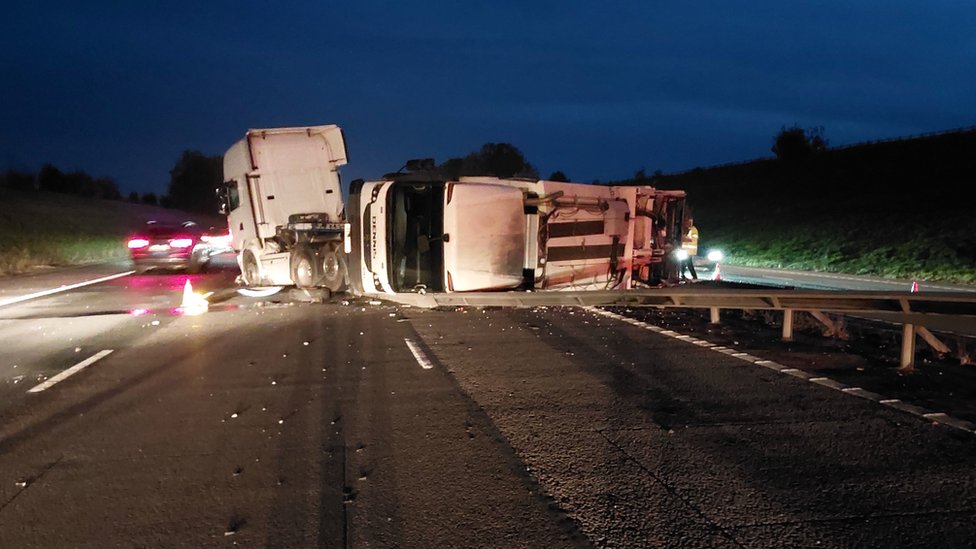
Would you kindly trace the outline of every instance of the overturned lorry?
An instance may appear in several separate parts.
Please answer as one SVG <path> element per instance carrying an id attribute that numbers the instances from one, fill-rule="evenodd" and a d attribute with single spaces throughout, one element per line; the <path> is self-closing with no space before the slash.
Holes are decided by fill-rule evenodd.
<path id="1" fill-rule="evenodd" d="M 609 186 L 489 176 L 446 178 L 438 173 L 432 160 L 410 161 L 404 170 L 373 181 L 357 180 L 350 184 L 348 203 L 343 202 L 338 169 L 347 161 L 343 134 L 336 125 L 252 130 L 228 150 L 224 158 L 225 180 L 220 193 L 245 285 L 316 287 L 378 297 L 404 293 L 453 292 L 508 290 L 590 290 L 623 289 L 677 280 L 678 272 L 672 250 L 679 249 L 685 210 L 685 192 L 660 190 L 647 186 Z"/>
<path id="2" fill-rule="evenodd" d="M 350 186 L 349 207 L 353 252 L 347 261 L 352 291 L 370 296 L 411 292 L 454 292 L 499 290 L 628 289 L 638 284 L 653 285 L 678 277 L 671 250 L 679 247 L 686 194 L 682 191 L 661 191 L 648 186 L 607 186 L 514 178 L 470 177 L 448 180 L 437 176 L 432 161 L 413 162 L 408 173 L 397 173 L 376 181 L 354 181 Z"/>

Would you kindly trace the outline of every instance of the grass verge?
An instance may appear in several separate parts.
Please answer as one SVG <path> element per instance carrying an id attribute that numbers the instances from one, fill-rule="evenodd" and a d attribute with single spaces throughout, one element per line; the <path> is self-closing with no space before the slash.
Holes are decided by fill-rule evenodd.
<path id="1" fill-rule="evenodd" d="M 128 258 L 125 237 L 140 229 L 149 219 L 164 222 L 178 222 L 191 219 L 203 225 L 219 225 L 226 222 L 218 216 L 204 216 L 152 206 L 50 193 L 35 192 L 27 193 L 0 189 L 0 277 L 28 272 L 41 267 L 75 265 Z"/>

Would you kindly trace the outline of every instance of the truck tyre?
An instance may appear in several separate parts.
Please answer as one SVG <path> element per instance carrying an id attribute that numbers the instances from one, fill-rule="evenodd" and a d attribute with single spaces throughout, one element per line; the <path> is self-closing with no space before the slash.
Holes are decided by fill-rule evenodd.
<path id="1" fill-rule="evenodd" d="M 331 293 L 336 293 L 345 289 L 346 275 L 346 270 L 345 255 L 339 251 L 339 245 L 334 243 L 326 246 L 323 250 L 321 259 L 322 271 L 322 278 L 321 285 L 329 289 Z"/>
<path id="2" fill-rule="evenodd" d="M 320 285 L 322 277 L 321 260 L 317 251 L 305 244 L 300 244 L 291 250 L 290 259 L 290 272 L 292 280 L 297 288 L 303 289 L 312 288 Z"/>
<path id="3" fill-rule="evenodd" d="M 252 251 L 246 249 L 242 254 L 242 276 L 245 286 L 260 286 L 260 273 L 257 261 Z"/>

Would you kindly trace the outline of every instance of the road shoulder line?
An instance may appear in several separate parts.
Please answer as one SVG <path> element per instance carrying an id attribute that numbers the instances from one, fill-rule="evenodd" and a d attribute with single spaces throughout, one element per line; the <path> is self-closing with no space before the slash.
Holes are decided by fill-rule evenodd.
<path id="1" fill-rule="evenodd" d="M 2 307 L 26 301 L 33 299 L 68 291 L 82 287 L 107 281 L 133 274 L 135 270 L 131 270 L 122 273 L 118 273 L 111 275 L 68 285 L 63 285 L 56 288 L 45 290 L 11 298 L 0 300 L 0 307 Z"/>

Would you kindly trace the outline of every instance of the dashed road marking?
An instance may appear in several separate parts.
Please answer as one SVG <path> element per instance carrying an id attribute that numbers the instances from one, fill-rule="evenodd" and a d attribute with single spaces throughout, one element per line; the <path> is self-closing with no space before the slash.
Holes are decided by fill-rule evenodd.
<path id="1" fill-rule="evenodd" d="M 774 370 L 778 372 L 786 369 L 786 367 L 774 361 L 766 360 L 758 360 L 754 364 L 770 369 Z"/>
<path id="2" fill-rule="evenodd" d="M 812 378 L 808 380 L 812 382 L 827 387 L 839 390 L 843 392 L 843 391 L 850 386 L 847 385 L 832 379 L 824 377 L 817 378 Z"/>
<path id="3" fill-rule="evenodd" d="M 433 369 L 433 364 L 421 349 L 419 345 L 411 338 L 404 338 L 404 341 L 418 363 L 423 369 Z"/>
<path id="4" fill-rule="evenodd" d="M 27 391 L 29 393 L 35 393 L 43 391 L 75 374 L 113 352 L 113 349 L 105 349 L 67 369 Z"/>
<path id="5" fill-rule="evenodd" d="M 945 425 L 976 434 L 976 424 L 950 416 L 941 412 L 932 412 L 924 408 L 903 402 L 898 399 L 888 399 L 878 394 L 856 387 L 851 387 L 827 377 L 819 377 L 800 369 L 790 368 L 773 361 L 760 359 L 759 357 L 727 347 L 712 344 L 677 332 L 641 322 L 642 328 L 736 358 L 754 364 L 851 395 L 880 403 L 885 406 L 911 414 L 931 422 Z M 600 315 L 637 325 L 633 319 L 594 307 L 584 307 L 585 309 Z"/>

